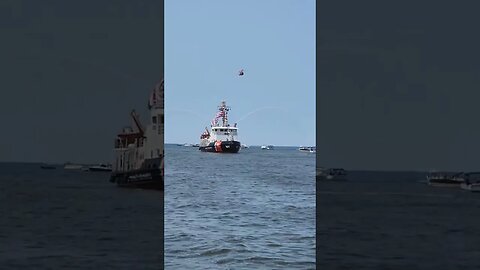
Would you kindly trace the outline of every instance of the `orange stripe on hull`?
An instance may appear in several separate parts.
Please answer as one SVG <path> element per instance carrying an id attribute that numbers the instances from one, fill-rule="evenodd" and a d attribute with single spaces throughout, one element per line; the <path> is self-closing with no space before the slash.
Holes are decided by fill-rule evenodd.
<path id="1" fill-rule="evenodd" d="M 221 146 L 222 142 L 220 141 L 216 141 L 215 144 L 215 148 L 216 152 L 222 152 L 222 148 Z"/>

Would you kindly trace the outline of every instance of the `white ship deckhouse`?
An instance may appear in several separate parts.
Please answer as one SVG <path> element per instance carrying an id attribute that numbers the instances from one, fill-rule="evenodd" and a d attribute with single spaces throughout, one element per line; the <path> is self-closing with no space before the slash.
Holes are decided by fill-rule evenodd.
<path id="1" fill-rule="evenodd" d="M 133 109 L 131 115 L 135 128 L 129 127 L 124 128 L 117 136 L 114 147 L 114 161 L 112 165 L 112 169 L 111 182 L 116 182 L 119 186 L 126 187 L 133 187 L 153 189 L 163 189 L 164 129 L 164 81 L 162 80 L 152 91 L 148 103 L 148 109 L 150 113 L 148 124 L 144 127 L 141 123 L 140 119 L 137 113 Z"/>

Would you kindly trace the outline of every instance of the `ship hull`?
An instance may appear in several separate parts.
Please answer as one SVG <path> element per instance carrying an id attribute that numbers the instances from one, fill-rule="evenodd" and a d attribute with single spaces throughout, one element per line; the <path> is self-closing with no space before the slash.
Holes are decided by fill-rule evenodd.
<path id="1" fill-rule="evenodd" d="M 210 143 L 206 146 L 201 146 L 200 145 L 199 150 L 203 152 L 207 152 L 228 153 L 238 153 L 241 147 L 241 146 L 240 142 L 236 141 L 218 141 L 216 142 L 212 142 Z"/>
<path id="2" fill-rule="evenodd" d="M 440 180 L 431 180 L 427 183 L 429 183 L 429 185 L 439 187 L 457 187 L 459 186 L 464 182 L 451 180 L 446 179 L 442 179 Z"/>
<path id="3" fill-rule="evenodd" d="M 432 186 L 443 187 L 458 187 L 462 184 L 465 183 L 465 179 L 461 178 L 445 177 L 427 177 L 428 183 L 428 184 Z"/>
<path id="4" fill-rule="evenodd" d="M 117 183 L 119 187 L 148 189 L 163 190 L 164 188 L 164 184 L 163 177 L 161 173 L 160 169 L 151 169 L 147 170 L 146 169 L 142 170 L 139 170 L 127 172 L 123 172 L 113 173 L 109 181 Z"/>
<path id="5" fill-rule="evenodd" d="M 96 172 L 110 172 L 113 170 L 110 168 L 105 168 L 95 167 L 91 167 L 90 166 L 89 171 Z"/>

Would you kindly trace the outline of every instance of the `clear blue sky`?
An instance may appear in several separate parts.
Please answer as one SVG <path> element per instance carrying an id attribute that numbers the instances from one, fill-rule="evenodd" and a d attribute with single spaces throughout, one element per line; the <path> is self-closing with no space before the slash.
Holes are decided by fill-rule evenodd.
<path id="1" fill-rule="evenodd" d="M 220 0 L 165 0 L 165 139 L 166 143 L 198 143 L 200 134 L 212 119 L 221 100 L 225 99 L 232 108 L 230 115 L 231 123 L 238 122 L 240 142 L 251 145 L 271 144 L 276 145 L 315 145 L 315 0 L 248 0 L 244 1 Z M 242 67 L 246 72 L 242 78 L 237 73 Z"/>

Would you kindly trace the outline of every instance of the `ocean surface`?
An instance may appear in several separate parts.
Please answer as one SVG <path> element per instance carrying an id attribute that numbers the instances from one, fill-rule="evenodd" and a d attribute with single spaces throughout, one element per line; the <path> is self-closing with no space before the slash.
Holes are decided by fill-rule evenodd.
<path id="1" fill-rule="evenodd" d="M 431 187 L 425 181 L 426 173 L 406 172 L 349 172 L 348 182 L 317 182 L 317 221 L 319 229 L 317 236 L 317 263 L 320 269 L 476 269 L 480 269 L 480 193 L 474 193 L 457 188 Z"/>
<path id="2" fill-rule="evenodd" d="M 54 170 L 45 170 L 40 168 L 40 164 L 0 163 L 0 269 L 160 269 L 163 264 L 163 192 L 134 189 L 122 189 L 109 182 L 109 173 L 66 170 L 61 166 Z"/>
<path id="3" fill-rule="evenodd" d="M 295 147 L 277 147 L 273 150 L 261 150 L 259 146 L 243 149 L 237 154 L 204 153 L 193 147 L 165 145 L 165 269 L 315 269 L 315 154 L 299 152 Z"/>
<path id="4" fill-rule="evenodd" d="M 163 242 L 165 246 L 165 269 L 313 269 L 316 263 L 322 269 L 480 269 L 480 193 L 473 193 L 457 188 L 430 187 L 425 182 L 425 173 L 352 171 L 346 182 L 318 182 L 316 193 L 314 179 L 315 155 L 299 152 L 293 148 L 279 148 L 272 151 L 248 148 L 235 155 L 203 153 L 194 148 L 166 145 L 165 212 L 165 231 L 163 228 L 163 192 L 119 188 L 108 181 L 108 174 L 64 170 L 60 167 L 55 170 L 42 170 L 39 164 L 0 163 L 0 269 L 160 269 L 163 264 Z M 315 192 L 318 218 L 315 222 Z M 317 260 L 315 256 L 315 240 L 317 240 Z M 315 236 L 315 223 L 319 229 Z"/>

